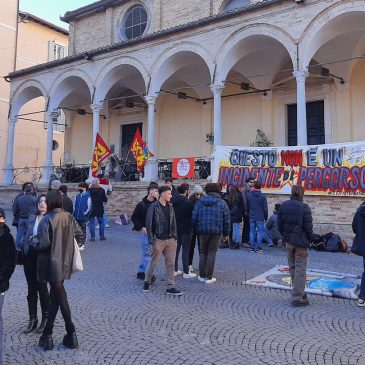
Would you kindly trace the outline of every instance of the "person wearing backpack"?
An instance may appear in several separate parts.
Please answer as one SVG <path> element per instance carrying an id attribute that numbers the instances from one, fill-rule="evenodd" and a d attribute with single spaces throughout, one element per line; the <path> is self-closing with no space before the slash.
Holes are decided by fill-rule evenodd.
<path id="1" fill-rule="evenodd" d="M 365 307 L 365 201 L 358 209 L 353 219 L 352 226 L 353 231 L 356 236 L 355 236 L 351 250 L 351 252 L 355 254 L 363 257 L 363 261 L 364 269 L 361 281 L 359 298 L 357 304 L 360 307 Z"/>
<path id="2" fill-rule="evenodd" d="M 91 203 L 90 195 L 88 191 L 88 183 L 83 182 L 78 185 L 79 192 L 76 196 L 73 205 L 73 214 L 83 233 L 83 235 L 79 238 L 77 242 L 81 251 L 85 248 L 88 217 L 88 215 L 91 211 L 92 206 Z"/>
<path id="3" fill-rule="evenodd" d="M 286 243 L 290 273 L 292 285 L 292 294 L 291 292 L 292 306 L 296 307 L 310 305 L 305 292 L 306 280 L 306 272 L 309 249 L 313 234 L 313 223 L 311 211 L 308 205 L 303 202 L 304 194 L 304 188 L 299 185 L 294 185 L 292 189 L 290 200 L 285 201 L 281 206 L 277 216 L 278 227 Z"/>

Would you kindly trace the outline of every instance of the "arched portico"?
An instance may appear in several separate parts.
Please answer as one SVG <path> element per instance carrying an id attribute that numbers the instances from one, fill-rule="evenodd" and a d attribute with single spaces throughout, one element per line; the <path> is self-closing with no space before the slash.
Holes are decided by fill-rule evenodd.
<path id="1" fill-rule="evenodd" d="M 13 93 L 10 106 L 8 122 L 8 134 L 7 147 L 6 166 L 4 170 L 4 174 L 3 185 L 9 185 L 12 183 L 14 176 L 14 164 L 13 166 L 14 154 L 15 132 L 16 123 L 18 119 L 18 115 L 21 109 L 25 104 L 34 99 L 40 97 L 44 97 L 46 106 L 48 98 L 47 92 L 43 85 L 39 82 L 35 80 L 28 80 L 20 85 Z"/>

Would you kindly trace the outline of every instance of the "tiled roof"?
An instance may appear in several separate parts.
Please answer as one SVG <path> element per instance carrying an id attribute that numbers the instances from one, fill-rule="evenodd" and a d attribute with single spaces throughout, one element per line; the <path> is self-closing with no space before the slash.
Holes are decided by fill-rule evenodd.
<path id="1" fill-rule="evenodd" d="M 165 36 L 171 35 L 191 29 L 197 28 L 217 22 L 240 15 L 240 14 L 252 11 L 286 1 L 288 0 L 263 0 L 258 3 L 247 5 L 241 8 L 225 12 L 215 15 L 207 17 L 171 28 L 153 33 L 129 40 L 116 43 L 67 57 L 62 59 L 37 65 L 24 69 L 12 72 L 5 76 L 5 79 L 13 79 L 35 72 L 57 67 L 65 64 L 69 64 L 84 59 L 91 59 L 95 56 L 117 50 L 126 48 L 134 45 L 143 43 L 161 38 Z M 104 0 L 101 2 L 107 2 L 112 0 Z"/>
<path id="2" fill-rule="evenodd" d="M 69 32 L 65 29 L 47 21 L 32 14 L 27 12 L 19 11 L 19 15 L 22 20 L 28 20 L 28 19 L 41 24 L 49 28 L 65 35 L 69 35 Z"/>

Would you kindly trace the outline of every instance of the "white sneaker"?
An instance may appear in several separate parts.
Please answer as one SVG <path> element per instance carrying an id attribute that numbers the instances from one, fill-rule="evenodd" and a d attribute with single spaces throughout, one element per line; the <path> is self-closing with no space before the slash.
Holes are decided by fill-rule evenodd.
<path id="1" fill-rule="evenodd" d="M 194 273 L 191 273 L 191 272 L 187 274 L 184 273 L 183 276 L 183 278 L 186 279 L 196 278 L 198 276 Z"/>
<path id="2" fill-rule="evenodd" d="M 95 225 L 97 226 L 94 228 L 99 229 L 99 225 Z"/>
<path id="3" fill-rule="evenodd" d="M 176 277 L 183 274 L 183 271 L 179 270 L 178 270 L 174 272 L 174 276 Z"/>
<path id="4" fill-rule="evenodd" d="M 211 278 L 213 279 L 209 279 L 205 280 L 205 283 L 208 284 L 214 283 L 218 280 L 215 278 Z"/>
<path id="5" fill-rule="evenodd" d="M 358 299 L 357 306 L 360 307 L 365 307 L 365 300 L 361 299 Z"/>
<path id="6" fill-rule="evenodd" d="M 189 272 L 194 272 L 194 269 L 192 265 L 189 265 Z"/>
<path id="7" fill-rule="evenodd" d="M 198 275 L 198 280 L 202 282 L 203 282 L 207 281 L 203 278 L 199 276 Z"/>
<path id="8" fill-rule="evenodd" d="M 111 225 L 107 224 L 106 223 L 105 228 L 110 228 L 110 226 Z"/>

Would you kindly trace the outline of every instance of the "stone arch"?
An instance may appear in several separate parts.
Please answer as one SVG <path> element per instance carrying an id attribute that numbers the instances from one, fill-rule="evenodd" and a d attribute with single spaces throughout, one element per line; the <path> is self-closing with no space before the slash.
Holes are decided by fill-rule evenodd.
<path id="1" fill-rule="evenodd" d="M 123 57 L 121 58 L 115 58 L 109 61 L 103 68 L 101 72 L 97 75 L 95 83 L 95 93 L 93 102 L 98 103 L 102 101 L 105 97 L 109 90 L 112 85 L 111 84 L 112 80 L 108 79 L 109 76 L 112 77 L 111 72 L 119 67 L 128 66 L 132 67 L 139 72 L 144 81 L 145 89 L 146 90 L 148 86 L 149 80 L 149 75 L 144 65 L 138 60 L 132 57 Z"/>
<path id="2" fill-rule="evenodd" d="M 218 67 L 215 82 L 221 82 L 226 79 L 229 72 L 239 59 L 230 58 L 231 53 L 234 52 L 235 47 L 242 41 L 251 37 L 259 36 L 270 38 L 280 43 L 287 51 L 294 67 L 296 64 L 296 59 L 297 53 L 295 41 L 288 33 L 278 27 L 266 24 L 255 24 L 246 26 L 234 32 L 233 34 L 229 35 L 217 54 L 216 59 Z"/>
<path id="3" fill-rule="evenodd" d="M 73 91 L 71 87 L 64 87 L 62 91 L 61 87 L 67 80 L 74 79 L 80 79 L 86 86 L 90 94 L 90 99 L 92 98 L 93 92 L 93 85 L 92 81 L 89 76 L 85 71 L 78 69 L 71 69 L 61 76 L 61 77 L 56 79 L 54 83 L 51 86 L 49 90 L 50 103 L 49 108 L 51 110 L 57 108 L 62 101 L 69 93 Z"/>
<path id="4" fill-rule="evenodd" d="M 326 43 L 320 39 L 319 35 L 324 26 L 328 24 L 339 16 L 353 12 L 363 12 L 365 15 L 364 0 L 343 0 L 328 7 L 320 12 L 309 24 L 304 31 L 299 41 L 299 46 L 301 51 L 300 64 L 302 69 L 308 67 L 311 60 L 320 47 Z"/>
<path id="5" fill-rule="evenodd" d="M 21 84 L 12 92 L 11 101 L 10 113 L 9 117 L 12 118 L 16 117 L 24 104 L 33 99 L 42 96 L 47 99 L 48 97 L 47 90 L 39 81 L 32 79 L 26 81 Z"/>
<path id="6" fill-rule="evenodd" d="M 196 55 L 200 57 L 209 70 L 210 78 L 212 80 L 214 72 L 214 65 L 212 57 L 206 49 L 200 45 L 192 42 L 181 42 L 166 50 L 161 54 L 157 58 L 157 59 L 151 68 L 150 75 L 151 73 L 151 84 L 148 91 L 149 96 L 159 92 L 162 85 L 174 72 L 174 68 L 172 67 L 167 70 L 166 64 L 176 56 L 183 53 L 191 53 Z M 175 72 L 177 69 L 175 67 Z"/>

